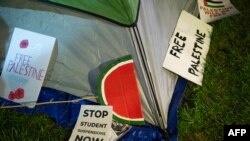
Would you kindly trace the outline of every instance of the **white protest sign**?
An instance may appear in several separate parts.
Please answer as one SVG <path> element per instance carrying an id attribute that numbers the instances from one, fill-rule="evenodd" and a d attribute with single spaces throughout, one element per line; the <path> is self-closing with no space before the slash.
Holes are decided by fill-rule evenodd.
<path id="1" fill-rule="evenodd" d="M 69 141 L 95 141 L 108 141 L 109 139 L 111 129 L 112 117 L 112 108 L 111 106 L 107 106 L 87 105 L 82 105 L 81 108 L 78 118 L 70 138 Z"/>
<path id="2" fill-rule="evenodd" d="M 170 41 L 170 44 L 166 56 L 164 60 L 163 67 L 189 80 L 199 85 L 202 85 L 203 73 L 204 65 L 206 56 L 209 49 L 210 41 L 210 37 L 212 33 L 212 27 L 190 14 L 185 11 L 182 11 L 177 23 L 174 33 Z"/>
<path id="3" fill-rule="evenodd" d="M 22 104 L 30 104 L 29 107 L 33 107 L 37 100 L 44 80 L 53 49 L 56 41 L 54 37 L 47 36 L 18 28 L 15 28 L 12 36 L 8 51 L 2 71 L 1 78 L 0 96 L 6 99 Z"/>
<path id="4" fill-rule="evenodd" d="M 108 140 L 111 141 L 116 141 L 118 137 L 114 130 L 112 128 L 109 134 Z"/>
<path id="5" fill-rule="evenodd" d="M 200 16 L 201 20 L 207 23 L 211 22 L 224 18 L 231 16 L 232 16 L 239 13 L 239 11 L 231 4 L 230 0 L 198 0 L 198 4 Z"/>

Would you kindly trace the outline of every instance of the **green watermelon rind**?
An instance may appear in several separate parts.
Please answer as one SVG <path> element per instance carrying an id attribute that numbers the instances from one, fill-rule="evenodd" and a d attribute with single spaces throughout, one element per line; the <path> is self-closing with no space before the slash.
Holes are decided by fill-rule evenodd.
<path id="1" fill-rule="evenodd" d="M 132 60 L 132 56 L 131 55 L 127 55 L 125 56 L 124 56 L 118 59 L 107 66 L 105 68 L 101 73 L 99 76 L 98 81 L 98 97 L 99 97 L 98 99 L 99 103 L 103 105 L 107 105 L 107 102 L 106 104 L 104 100 L 103 96 L 104 98 L 102 91 L 102 83 L 103 79 L 109 71 L 109 70 L 123 62 L 127 61 Z M 122 118 L 122 116 L 120 115 L 121 117 L 117 116 L 115 112 L 113 115 L 113 119 L 114 119 L 119 122 L 124 124 L 139 125 L 144 125 L 144 120 L 143 118 L 135 119 L 128 120 L 124 118 L 128 118 L 126 117 Z"/>

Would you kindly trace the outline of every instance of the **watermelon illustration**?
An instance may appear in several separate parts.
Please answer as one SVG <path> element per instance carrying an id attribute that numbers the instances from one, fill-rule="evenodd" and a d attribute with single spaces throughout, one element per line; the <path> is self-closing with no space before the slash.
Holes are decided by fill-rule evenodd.
<path id="1" fill-rule="evenodd" d="M 132 58 L 130 55 L 129 55 L 118 59 L 111 63 L 106 67 L 104 69 L 99 76 L 98 85 L 99 102 L 104 105 L 114 106 L 113 107 L 113 118 L 119 122 L 127 124 L 136 125 L 140 125 L 144 124 L 144 120 L 142 112 L 140 99 L 139 92 L 137 84 L 135 72 L 134 65 Z"/>
<path id="2" fill-rule="evenodd" d="M 20 99 L 24 98 L 25 93 L 23 88 L 18 88 L 14 91 L 10 91 L 8 97 L 9 99 L 13 101 L 15 99 Z"/>

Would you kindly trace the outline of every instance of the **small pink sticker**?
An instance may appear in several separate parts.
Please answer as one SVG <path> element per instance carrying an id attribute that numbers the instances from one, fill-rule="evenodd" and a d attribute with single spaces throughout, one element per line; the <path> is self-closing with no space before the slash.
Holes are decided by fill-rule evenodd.
<path id="1" fill-rule="evenodd" d="M 20 48 L 27 48 L 29 43 L 27 39 L 25 39 L 21 41 L 20 44 Z"/>

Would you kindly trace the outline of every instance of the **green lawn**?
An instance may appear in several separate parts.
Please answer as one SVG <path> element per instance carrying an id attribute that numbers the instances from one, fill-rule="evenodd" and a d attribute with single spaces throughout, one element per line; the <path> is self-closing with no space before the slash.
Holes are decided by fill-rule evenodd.
<path id="1" fill-rule="evenodd" d="M 184 141 L 208 141 L 223 140 L 223 126 L 233 124 L 250 124 L 250 10 L 249 0 L 232 0 L 233 3 L 241 13 L 237 15 L 212 23 L 213 29 L 213 33 L 211 43 L 206 62 L 204 76 L 203 86 L 201 87 L 191 83 L 189 83 L 179 111 L 179 140 Z"/>
<path id="2" fill-rule="evenodd" d="M 71 135 L 71 131 L 62 128 L 55 124 L 55 122 L 50 118 L 42 114 L 32 115 L 14 112 L 10 110 L 1 109 L 0 114 L 0 141 L 67 141 Z"/>
<path id="3" fill-rule="evenodd" d="M 233 4 L 241 11 L 241 14 L 218 21 L 211 24 L 214 27 L 210 49 L 208 53 L 204 75 L 203 86 L 198 86 L 190 82 L 187 89 L 179 110 L 179 139 L 182 141 L 212 141 L 223 140 L 223 126 L 233 124 L 250 124 L 250 42 L 250 23 L 249 0 L 232 0 Z M 0 141 L 64 141 L 68 140 L 71 133 L 68 130 L 58 127 L 52 119 L 40 114 L 31 116 L 26 114 L 18 113 L 8 110 L 1 109 L 0 114 Z"/>

